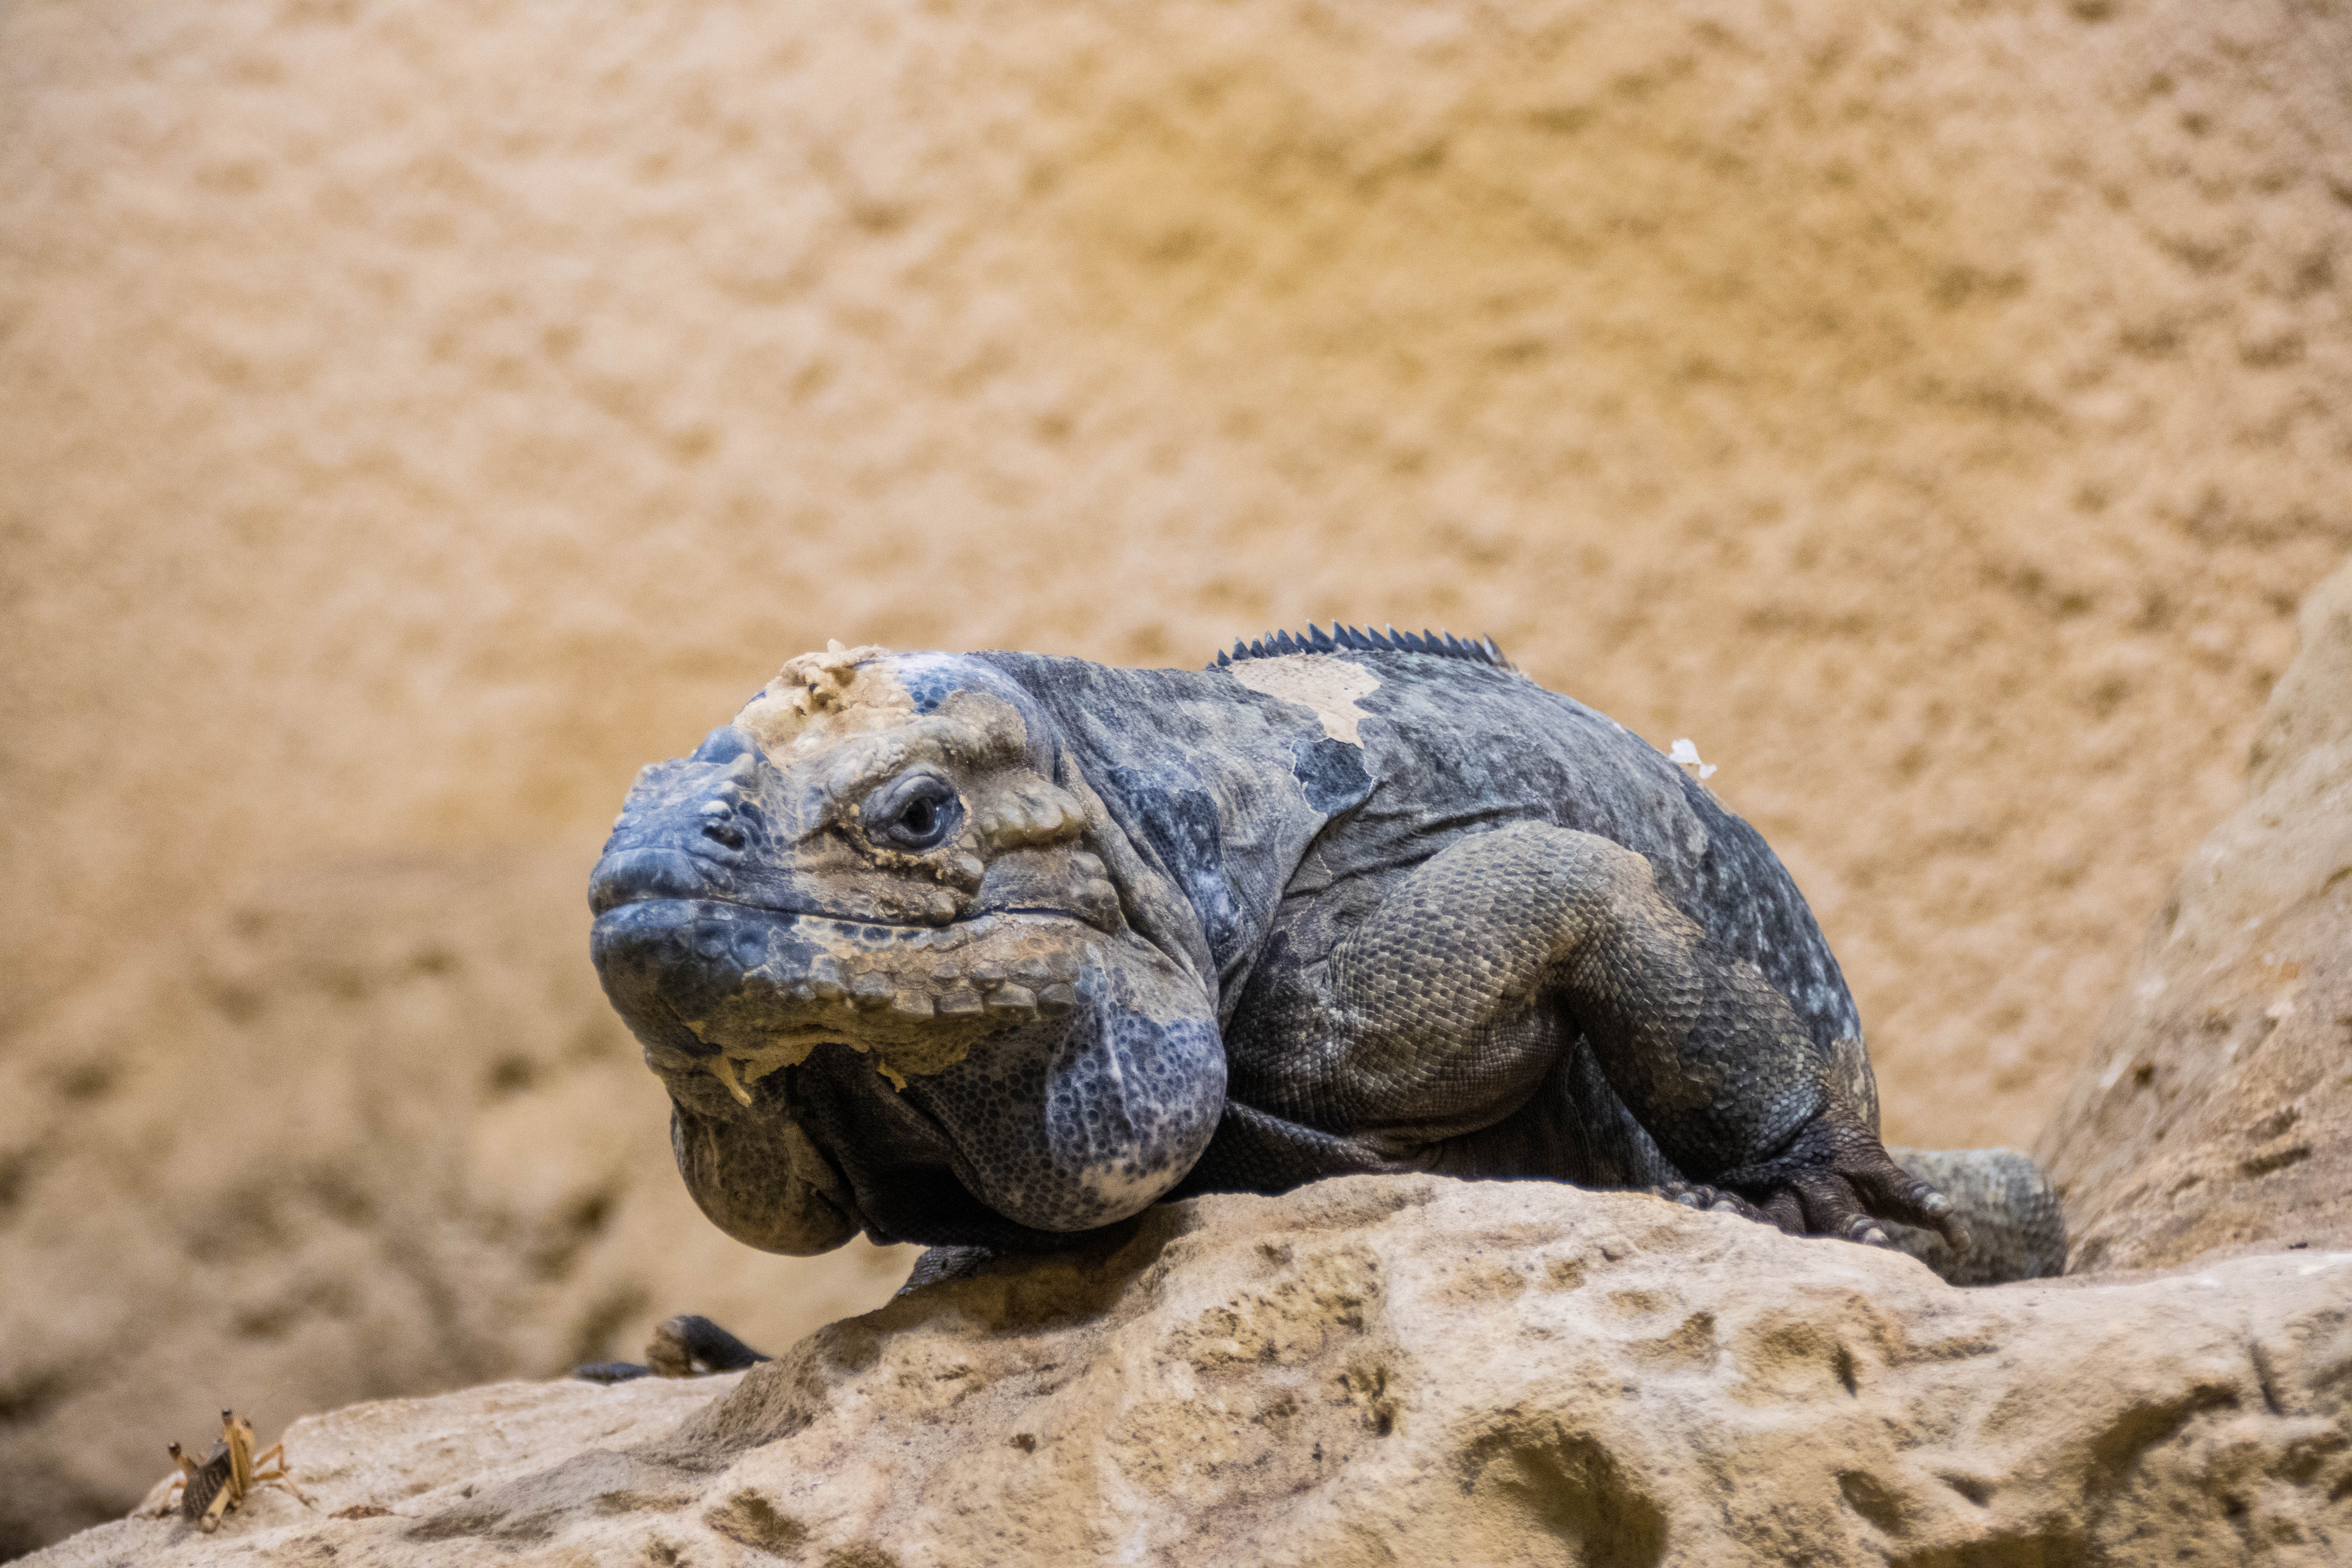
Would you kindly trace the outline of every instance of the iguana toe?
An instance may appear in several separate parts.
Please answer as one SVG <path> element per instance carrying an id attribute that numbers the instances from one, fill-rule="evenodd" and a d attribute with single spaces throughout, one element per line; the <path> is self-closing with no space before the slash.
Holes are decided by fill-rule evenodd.
<path id="1" fill-rule="evenodd" d="M 1729 1214 L 1760 1223 L 1770 1223 L 1769 1216 L 1753 1204 L 1735 1193 L 1704 1184 L 1675 1182 L 1663 1184 L 1651 1190 L 1656 1194 L 1683 1206 L 1707 1212 Z"/>
<path id="2" fill-rule="evenodd" d="M 1966 1249 L 1966 1229 L 1949 1197 L 1929 1183 L 1910 1173 L 1895 1162 L 1874 1136 L 1864 1144 L 1841 1150 L 1833 1167 L 1858 1193 L 1865 1207 L 1877 1218 L 1895 1221 L 1938 1232 L 1955 1248 Z"/>

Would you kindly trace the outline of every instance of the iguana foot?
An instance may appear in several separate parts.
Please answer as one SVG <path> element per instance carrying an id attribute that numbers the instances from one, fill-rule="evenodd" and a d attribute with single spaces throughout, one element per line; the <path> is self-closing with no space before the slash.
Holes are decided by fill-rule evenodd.
<path id="1" fill-rule="evenodd" d="M 752 1349 L 705 1316 L 680 1313 L 658 1324 L 648 1338 L 646 1364 L 621 1362 L 593 1363 L 576 1368 L 572 1375 L 580 1380 L 610 1384 L 652 1375 L 669 1377 L 700 1376 L 741 1370 L 772 1358 Z"/>
<path id="2" fill-rule="evenodd" d="M 933 1284 L 967 1277 L 1000 1254 L 991 1248 L 974 1246 L 934 1246 L 924 1250 L 914 1262 L 908 1278 L 896 1294 L 904 1295 Z"/>
<path id="3" fill-rule="evenodd" d="M 707 1317 L 683 1313 L 666 1320 L 652 1331 L 646 1348 L 646 1361 L 655 1373 L 668 1377 L 699 1376 L 740 1370 L 772 1359 L 750 1347 Z"/>
<path id="4" fill-rule="evenodd" d="M 1792 1236 L 1828 1236 L 1879 1247 L 1895 1245 L 1880 1221 L 1894 1221 L 1937 1232 L 1956 1249 L 1967 1250 L 1964 1228 L 1949 1199 L 1931 1184 L 1907 1173 L 1890 1157 L 1877 1137 L 1866 1129 L 1823 1119 L 1812 1123 L 1778 1154 L 1717 1176 L 1717 1184 L 1747 1197 L 1769 1222 Z"/>

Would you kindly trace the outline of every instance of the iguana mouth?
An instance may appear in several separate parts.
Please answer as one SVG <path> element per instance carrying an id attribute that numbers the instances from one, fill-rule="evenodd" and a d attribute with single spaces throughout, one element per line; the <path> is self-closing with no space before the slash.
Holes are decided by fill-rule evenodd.
<path id="1" fill-rule="evenodd" d="M 741 1103 L 750 1104 L 755 1082 L 832 1040 L 873 1056 L 880 1073 L 898 1089 L 912 1076 L 934 1074 L 962 1059 L 974 1041 L 992 1033 L 1068 1013 L 1076 1005 L 1081 951 L 1069 939 L 1074 918 L 1057 913 L 993 911 L 943 927 L 898 924 L 704 897 L 645 897 L 608 908 L 592 928 L 591 950 L 609 998 L 646 1040 L 702 1064 Z"/>
<path id="2" fill-rule="evenodd" d="M 666 846 L 640 846 L 608 854 L 600 860 L 591 879 L 590 902 L 591 912 L 600 917 L 634 904 L 672 901 L 725 904 L 773 915 L 814 917 L 853 925 L 910 929 L 934 929 L 926 922 L 894 921 L 856 914 L 814 904 L 747 896 L 737 889 L 734 874 L 736 860 Z"/>

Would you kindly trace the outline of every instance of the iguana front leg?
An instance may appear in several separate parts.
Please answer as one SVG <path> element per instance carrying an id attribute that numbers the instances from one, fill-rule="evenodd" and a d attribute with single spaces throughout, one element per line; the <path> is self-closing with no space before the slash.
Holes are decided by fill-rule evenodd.
<path id="1" fill-rule="evenodd" d="M 1864 1078 L 1810 1037 L 1785 998 L 1750 964 L 1733 958 L 1656 890 L 1646 858 L 1599 836 L 1528 823 L 1459 840 L 1418 868 L 1331 952 L 1329 993 L 1346 1044 L 1333 1079 L 1335 1126 L 1440 1130 L 1480 1100 L 1504 1110 L 1526 1099 L 1565 1038 L 1584 1034 L 1610 1086 L 1685 1179 L 1738 1193 L 1787 1230 L 1884 1243 L 1877 1217 L 1946 1230 L 1950 1205 L 1931 1185 L 1903 1172 L 1880 1145 Z M 1560 1008 L 1573 1026 L 1566 1030 L 1528 1026 L 1545 1006 Z"/>

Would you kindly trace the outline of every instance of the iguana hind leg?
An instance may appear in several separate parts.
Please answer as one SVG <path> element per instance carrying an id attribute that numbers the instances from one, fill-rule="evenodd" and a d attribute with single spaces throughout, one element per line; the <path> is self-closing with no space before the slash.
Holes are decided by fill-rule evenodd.
<path id="1" fill-rule="evenodd" d="M 1950 1204 L 1931 1185 L 1896 1166 L 1881 1145 L 1858 1045 L 1828 1048 L 1811 1039 L 1786 1000 L 1753 965 L 1735 959 L 1658 892 L 1644 858 L 1599 836 L 1523 823 L 1458 840 L 1412 871 L 1331 952 L 1328 991 L 1344 1046 L 1330 1063 L 1336 1125 L 1442 1133 L 1483 1104 L 1491 1121 L 1523 1103 L 1555 1063 L 1562 1038 L 1583 1033 L 1609 1084 L 1685 1180 L 1735 1192 L 1788 1230 L 1885 1244 L 1882 1219 L 1947 1231 Z M 1528 1026 L 1549 1006 L 1573 1021 L 1568 1030 Z"/>

